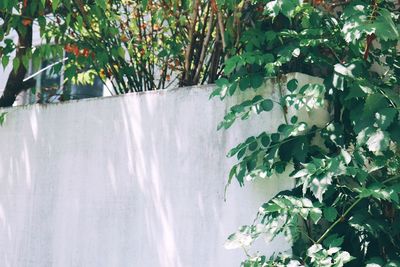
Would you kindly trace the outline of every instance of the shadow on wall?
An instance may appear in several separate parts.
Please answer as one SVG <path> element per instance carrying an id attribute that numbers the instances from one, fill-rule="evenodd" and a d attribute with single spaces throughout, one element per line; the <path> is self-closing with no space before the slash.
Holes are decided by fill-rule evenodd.
<path id="1" fill-rule="evenodd" d="M 225 113 L 226 104 L 218 100 L 208 101 L 211 87 L 201 87 L 129 95 L 46 106 L 31 106 L 10 110 L 6 125 L 0 129 L 0 144 L 2 155 L 0 162 L 0 266 L 166 266 L 170 267 L 205 266 L 238 266 L 244 255 L 241 250 L 229 251 L 222 248 L 226 237 L 240 225 L 250 223 L 262 203 L 280 190 L 290 187 L 292 183 L 286 179 L 276 178 L 257 187 L 251 186 L 241 189 L 234 185 L 229 189 L 228 202 L 223 201 L 225 179 L 233 162 L 224 157 L 229 148 L 252 134 L 257 134 L 266 122 L 274 125 L 279 122 L 280 115 L 274 112 L 258 119 L 242 123 L 229 131 L 217 132 L 216 126 Z M 278 249 L 289 249 L 285 241 L 279 240 L 271 244 L 260 244 L 260 248 L 269 254 Z"/>

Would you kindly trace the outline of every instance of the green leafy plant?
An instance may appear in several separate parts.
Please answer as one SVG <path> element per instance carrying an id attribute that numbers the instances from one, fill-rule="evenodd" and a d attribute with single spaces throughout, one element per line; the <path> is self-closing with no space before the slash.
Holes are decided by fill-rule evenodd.
<path id="1" fill-rule="evenodd" d="M 220 75 L 225 52 L 224 23 L 226 15 L 217 6 L 215 0 L 209 1 L 168 0 L 164 1 L 152 0 L 120 0 L 116 1 L 100 0 L 37 1 L 27 0 L 2 0 L 0 4 L 0 55 L 3 68 L 12 64 L 13 70 L 8 79 L 6 87 L 0 100 L 0 107 L 11 106 L 19 93 L 35 86 L 35 76 L 28 76 L 29 69 L 39 71 L 42 60 L 56 61 L 51 68 L 52 73 L 62 73 L 66 83 L 93 81 L 93 74 L 101 79 L 113 94 L 162 89 L 172 86 L 184 86 L 214 82 Z M 33 41 L 34 32 L 39 31 L 41 44 L 37 45 Z M 11 39 L 13 33 L 17 34 Z"/>
<path id="2" fill-rule="evenodd" d="M 231 169 L 228 184 L 235 178 L 241 186 L 247 181 L 262 179 L 287 171 L 297 184 L 292 190 L 280 192 L 261 207 L 253 224 L 242 227 L 228 238 L 226 246 L 230 248 L 244 248 L 247 258 L 241 265 L 249 266 L 398 266 L 400 262 L 400 208 L 399 204 L 400 182 L 400 149 L 399 92 L 400 78 L 399 27 L 399 12 L 393 1 L 326 1 L 276 0 L 230 1 L 219 2 L 222 8 L 231 9 L 235 15 L 234 19 L 227 21 L 226 36 L 229 56 L 224 65 L 224 77 L 217 81 L 217 87 L 211 96 L 218 96 L 222 99 L 239 93 L 249 96 L 245 101 L 232 107 L 218 127 L 228 129 L 238 118 L 247 119 L 252 115 L 278 108 L 282 111 L 284 122 L 274 131 L 250 137 L 229 152 L 228 157 L 236 156 L 238 161 Z M 262 236 L 272 239 L 281 234 L 285 235 L 294 244 L 291 255 L 277 254 L 270 258 L 249 252 L 254 240 Z M 320 82 L 300 85 L 300 80 L 287 78 L 291 72 L 298 72 L 322 78 Z M 270 80 L 277 84 L 279 99 L 265 99 L 265 80 Z M 326 117 L 313 122 L 300 114 L 325 113 Z"/>
<path id="3" fill-rule="evenodd" d="M 8 112 L 4 112 L 0 113 L 0 125 L 1 127 L 4 123 L 6 119 L 7 113 Z"/>

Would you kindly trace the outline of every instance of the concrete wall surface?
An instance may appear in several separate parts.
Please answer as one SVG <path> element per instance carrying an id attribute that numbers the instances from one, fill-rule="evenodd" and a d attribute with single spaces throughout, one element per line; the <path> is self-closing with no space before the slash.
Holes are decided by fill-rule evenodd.
<path id="1" fill-rule="evenodd" d="M 0 131 L 0 266 L 97 266 L 158 266 L 173 267 L 238 266 L 245 255 L 242 250 L 227 250 L 222 246 L 228 235 L 242 225 L 251 223 L 260 205 L 281 190 L 292 187 L 292 182 L 285 176 L 249 183 L 240 189 L 235 181 L 229 188 L 226 202 L 224 202 L 224 188 L 230 168 L 235 160 L 224 157 L 229 149 L 251 135 L 260 133 L 261 129 L 273 130 L 283 120 L 280 108 L 247 121 L 240 121 L 227 131 L 217 131 L 216 127 L 230 105 L 243 96 L 222 103 L 219 99 L 208 100 L 213 87 L 191 87 L 186 88 L 79 101 L 49 105 L 37 105 L 8 109 L 7 121 Z M 255 248 L 269 255 L 274 251 L 290 249 L 283 238 L 267 244 L 261 240 Z M 259 93 L 278 97 L 275 85 L 269 83 Z M 298 74 L 292 74 L 304 82 L 311 78 Z"/>

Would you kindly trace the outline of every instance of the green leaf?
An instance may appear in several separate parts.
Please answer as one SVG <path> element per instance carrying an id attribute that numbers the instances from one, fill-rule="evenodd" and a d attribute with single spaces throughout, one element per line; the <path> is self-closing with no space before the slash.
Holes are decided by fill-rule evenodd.
<path id="1" fill-rule="evenodd" d="M 29 55 L 24 55 L 22 58 L 22 63 L 24 67 L 24 68 L 28 70 L 29 69 L 29 65 L 30 59 Z"/>
<path id="2" fill-rule="evenodd" d="M 370 187 L 364 188 L 363 187 L 360 193 L 360 197 L 365 198 L 369 197 L 373 197 L 380 200 L 390 200 L 392 196 L 393 189 L 389 188 L 385 188 L 384 185 L 383 185 L 379 183 L 374 183 L 369 186 Z"/>
<path id="3" fill-rule="evenodd" d="M 282 160 L 286 161 L 290 161 L 292 158 L 300 162 L 304 162 L 308 154 L 309 149 L 309 145 L 306 137 L 304 136 L 300 136 L 289 140 L 285 142 L 282 142 L 279 148 L 279 156 Z"/>
<path id="4" fill-rule="evenodd" d="M 242 247 L 246 247 L 248 246 L 254 241 L 255 237 L 252 233 L 253 231 L 252 227 L 248 226 L 242 226 L 237 232 L 229 236 L 227 241 L 225 242 L 224 247 L 227 249 L 234 249 Z"/>
<path id="5" fill-rule="evenodd" d="M 317 224 L 320 219 L 321 219 L 322 215 L 322 211 L 318 208 L 312 208 L 310 211 L 310 216 L 311 220 L 315 223 L 313 224 Z"/>
<path id="6" fill-rule="evenodd" d="M 244 91 L 245 90 L 250 87 L 251 80 L 250 80 L 249 76 L 245 76 L 241 78 L 239 82 L 239 86 L 240 90 Z"/>
<path id="7" fill-rule="evenodd" d="M 125 59 L 125 51 L 123 47 L 118 47 L 118 54 L 121 58 Z"/>
<path id="8" fill-rule="evenodd" d="M 336 234 L 333 234 L 329 236 L 323 241 L 324 246 L 327 247 L 331 248 L 332 247 L 339 247 L 343 244 L 344 240 L 344 237 L 340 237 Z"/>
<path id="9" fill-rule="evenodd" d="M 258 144 L 256 140 L 252 142 L 248 145 L 248 149 L 251 151 L 253 151 L 257 149 L 258 148 Z"/>
<path id="10" fill-rule="evenodd" d="M 211 99 L 211 98 L 215 96 L 219 96 L 222 98 L 225 96 L 228 88 L 229 82 L 226 78 L 220 78 L 215 82 L 217 87 L 218 88 L 214 89 L 209 98 Z"/>
<path id="11" fill-rule="evenodd" d="M 266 147 L 265 148 L 269 146 L 270 142 L 270 137 L 266 134 L 264 134 L 261 138 L 261 142 L 262 146 Z"/>
<path id="12" fill-rule="evenodd" d="M 388 129 L 391 139 L 398 144 L 400 144 L 400 123 L 399 121 L 395 121 L 392 126 Z"/>
<path id="13" fill-rule="evenodd" d="M 227 129 L 234 123 L 236 118 L 234 113 L 230 113 L 226 114 L 223 121 L 218 125 L 217 130 L 223 129 L 221 128 Z"/>
<path id="14" fill-rule="evenodd" d="M 332 85 L 337 89 L 341 91 L 344 91 L 344 84 L 345 78 L 343 76 L 339 75 L 338 75 L 335 73 L 334 72 L 333 78 Z M 354 96 L 352 95 L 350 95 L 350 98 Z M 351 93 L 353 92 L 352 90 Z"/>
<path id="15" fill-rule="evenodd" d="M 295 57 L 299 57 L 300 53 L 300 49 L 299 48 L 295 48 L 292 53 L 292 56 Z"/>
<path id="16" fill-rule="evenodd" d="M 388 103 L 386 98 L 382 95 L 377 93 L 375 94 L 369 94 L 367 98 L 364 107 L 364 113 L 366 114 L 360 114 L 363 115 L 365 117 L 370 115 L 374 115 L 375 112 L 378 112 L 383 109 L 386 108 Z"/>
<path id="17" fill-rule="evenodd" d="M 20 59 L 17 57 L 13 59 L 13 71 L 17 72 L 18 69 L 21 63 Z"/>
<path id="18" fill-rule="evenodd" d="M 372 127 L 366 127 L 359 132 L 357 136 L 357 144 L 360 145 L 365 145 L 369 137 L 374 133 L 376 129 Z"/>
<path id="19" fill-rule="evenodd" d="M 143 8 L 146 9 L 148 4 L 148 0 L 142 0 L 141 3 Z M 103 0 L 99 0 L 102 2 L 104 2 L 104 9 L 106 5 L 105 6 L 105 1 Z"/>
<path id="20" fill-rule="evenodd" d="M 10 0 L 4 0 L 0 1 L 0 9 L 4 9 L 7 8 L 8 4 L 8 1 Z"/>
<path id="21" fill-rule="evenodd" d="M 246 147 L 244 147 L 238 151 L 237 155 L 237 159 L 239 160 L 245 155 L 246 151 Z"/>
<path id="22" fill-rule="evenodd" d="M 60 3 L 60 0 L 52 0 L 52 9 L 54 13 L 58 7 Z"/>
<path id="23" fill-rule="evenodd" d="M 294 79 L 290 80 L 287 84 L 287 89 L 291 92 L 295 91 L 297 89 L 298 85 L 298 81 L 297 79 Z"/>
<path id="24" fill-rule="evenodd" d="M 253 89 L 257 89 L 262 86 L 264 79 L 265 78 L 261 75 L 257 74 L 256 75 L 252 75 L 251 77 L 251 81 L 250 82 L 251 86 Z"/>
<path id="25" fill-rule="evenodd" d="M 383 41 L 392 40 L 398 40 L 400 36 L 397 28 L 391 17 L 391 12 L 390 12 L 386 9 L 382 8 L 379 12 L 379 16 L 377 18 L 371 26 L 371 30 L 375 30 L 375 33 L 380 40 L 385 40 Z"/>
<path id="26" fill-rule="evenodd" d="M 297 123 L 298 119 L 298 117 L 294 115 L 294 116 L 291 117 L 290 122 L 293 124 Z"/>
<path id="27" fill-rule="evenodd" d="M 275 17 L 280 13 L 289 18 L 291 18 L 292 17 L 297 6 L 301 4 L 303 2 L 299 0 L 274 0 L 276 1 L 271 1 L 267 3 L 266 8 L 266 12 L 274 17 Z"/>
<path id="28" fill-rule="evenodd" d="M 352 257 L 347 251 L 343 251 L 334 256 L 335 266 L 344 266 L 344 264 L 349 262 L 355 259 L 355 257 Z"/>
<path id="29" fill-rule="evenodd" d="M 6 68 L 9 62 L 9 58 L 10 60 L 9 56 L 2 56 L 2 64 L 3 68 Z"/>
<path id="30" fill-rule="evenodd" d="M 216 81 L 216 85 L 219 87 L 223 87 L 228 85 L 229 83 L 229 81 L 225 78 L 221 78 Z"/>
<path id="31" fill-rule="evenodd" d="M 337 210 L 333 207 L 327 207 L 323 210 L 324 218 L 329 222 L 334 222 L 338 215 L 338 214 Z"/>
<path id="32" fill-rule="evenodd" d="M 261 108 L 265 111 L 267 111 L 267 112 L 272 110 L 273 108 L 273 104 L 272 100 L 268 99 L 266 99 L 260 103 Z"/>
<path id="33" fill-rule="evenodd" d="M 0 126 L 2 126 L 6 120 L 7 112 L 4 112 L 0 113 Z"/>
<path id="34" fill-rule="evenodd" d="M 350 153 L 343 149 L 340 150 L 342 151 L 340 151 L 343 158 L 347 166 L 350 162 L 351 162 L 352 158 L 350 154 Z"/>
<path id="35" fill-rule="evenodd" d="M 280 139 L 280 134 L 278 133 L 274 133 L 269 137 L 271 137 L 271 141 L 275 143 L 279 141 Z"/>
<path id="36" fill-rule="evenodd" d="M 332 174 L 328 173 L 328 174 L 325 173 L 320 176 L 316 176 L 310 180 L 310 190 L 319 201 L 321 204 L 323 201 L 323 195 L 326 191 L 328 188 L 328 186 L 332 184 Z"/>
<path id="37" fill-rule="evenodd" d="M 234 83 L 229 84 L 228 89 L 228 94 L 231 96 L 234 94 L 237 88 L 237 82 L 232 82 Z"/>
<path id="38" fill-rule="evenodd" d="M 378 130 L 369 137 L 366 143 L 366 144 L 368 148 L 371 152 L 378 152 L 386 150 L 389 145 L 389 142 L 390 138 L 388 133 L 384 131 Z"/>
<path id="39" fill-rule="evenodd" d="M 396 118 L 397 114 L 397 110 L 392 108 L 385 108 L 375 113 L 375 117 L 378 127 L 382 130 L 386 130 L 394 120 Z"/>
<path id="40" fill-rule="evenodd" d="M 352 78 L 354 77 L 353 72 L 356 66 L 353 64 L 348 65 L 346 66 L 342 64 L 336 64 L 335 66 L 334 64 L 334 69 L 337 74 L 342 74 L 340 75 L 347 76 Z"/>
<path id="41" fill-rule="evenodd" d="M 240 57 L 235 55 L 227 60 L 225 64 L 224 71 L 225 75 L 227 75 L 231 74 L 236 67 L 236 66 L 240 59 Z"/>
<path id="42" fill-rule="evenodd" d="M 281 174 L 285 171 L 286 167 L 286 165 L 287 165 L 285 161 L 278 161 L 280 162 L 275 163 L 274 167 L 275 171 L 279 174 Z"/>
<path id="43" fill-rule="evenodd" d="M 239 170 L 236 175 L 236 179 L 241 187 L 242 186 L 244 185 L 244 180 L 245 174 L 247 169 L 246 162 L 242 162 L 237 166 L 239 166 Z M 238 159 L 240 159 L 239 156 L 243 156 L 244 155 L 239 155 L 243 149 L 237 154 Z"/>
<path id="44" fill-rule="evenodd" d="M 293 175 L 292 178 L 300 178 L 308 175 L 309 173 L 310 172 L 306 169 L 302 169 L 300 170 Z"/>
<path id="45" fill-rule="evenodd" d="M 387 96 L 389 100 L 393 102 L 396 107 L 400 107 L 400 98 L 399 94 L 392 89 L 384 88 L 382 89 L 385 94 L 386 98 Z"/>
<path id="46" fill-rule="evenodd" d="M 251 100 L 247 100 L 241 103 L 242 104 L 235 105 L 231 107 L 229 112 L 224 116 L 224 120 L 219 124 L 218 129 L 224 128 L 226 129 L 230 127 L 234 123 L 236 119 L 240 118 L 243 120 L 249 118 L 250 114 L 255 112 L 259 113 L 263 111 L 269 111 L 272 106 L 272 101 L 268 99 L 263 99 L 262 95 L 257 95 Z"/>

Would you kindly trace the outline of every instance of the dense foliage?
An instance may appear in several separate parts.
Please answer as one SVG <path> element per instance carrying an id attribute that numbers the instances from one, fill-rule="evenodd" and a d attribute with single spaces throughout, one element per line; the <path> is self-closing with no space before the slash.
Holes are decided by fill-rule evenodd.
<path id="1" fill-rule="evenodd" d="M 52 68 L 53 74 L 62 72 L 66 83 L 91 83 L 95 77 L 100 77 L 113 93 L 120 94 L 136 91 L 144 91 L 166 88 L 171 85 L 177 86 L 212 83 L 219 77 L 223 60 L 224 40 L 223 15 L 214 1 L 169 0 L 165 1 L 147 0 L 119 0 L 115 1 L 101 0 L 70 0 L 66 1 L 52 0 L 1 0 L 0 5 L 0 52 L 1 62 L 4 68 L 10 64 L 13 68 L 3 95 L 0 99 L 0 107 L 11 106 L 20 92 L 34 87 L 36 76 L 28 79 L 30 66 L 34 72 L 40 70 L 41 62 L 48 60 L 55 63 Z M 40 44 L 36 44 L 33 40 L 36 32 L 40 33 Z"/>
<path id="2" fill-rule="evenodd" d="M 226 36 L 230 56 L 225 63 L 224 71 L 225 77 L 217 81 L 218 88 L 212 95 L 224 98 L 239 93 L 246 95 L 258 95 L 230 108 L 219 128 L 229 128 L 236 119 L 246 119 L 254 113 L 267 112 L 275 108 L 281 109 L 285 119 L 275 132 L 264 132 L 249 138 L 231 150 L 227 156 L 236 156 L 238 161 L 229 174 L 229 184 L 234 177 L 242 186 L 247 180 L 266 179 L 272 175 L 290 172 L 290 177 L 296 181 L 296 186 L 291 190 L 281 192 L 261 206 L 254 223 L 242 227 L 229 237 L 226 246 L 230 248 L 242 247 L 248 257 L 241 265 L 250 266 L 400 266 L 400 149 L 399 93 L 400 77 L 399 29 L 399 10 L 394 1 L 324 1 L 278 0 L 270 1 L 262 0 L 242 1 L 226 0 L 219 3 L 222 8 L 231 10 L 236 15 L 227 21 Z M 272 239 L 281 234 L 293 241 L 293 255 L 278 254 L 270 258 L 250 252 L 250 247 L 254 240 L 261 237 Z M 263 98 L 264 82 L 271 78 L 280 85 L 282 96 L 277 100 Z M 329 112 L 329 119 L 322 124 L 308 122 L 295 114 L 303 112 L 311 113 L 321 109 Z M 324 82 L 301 85 L 297 79 L 285 80 L 286 73 L 299 72 L 322 78 Z"/>

